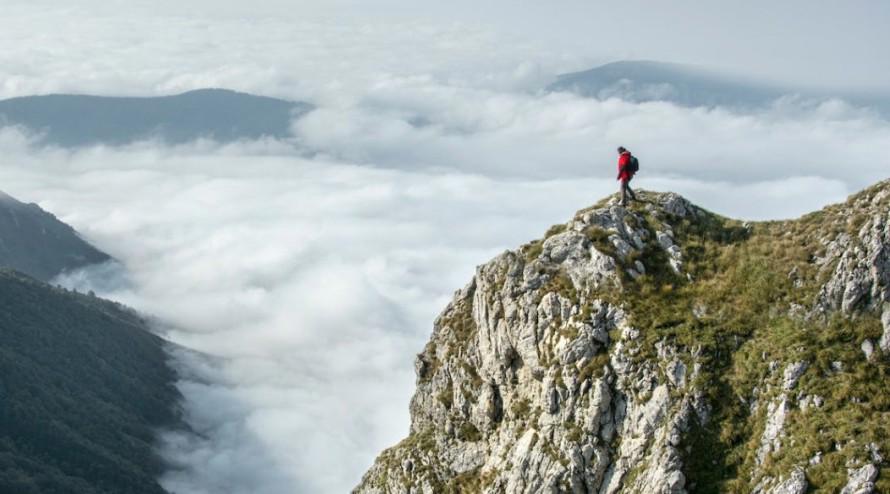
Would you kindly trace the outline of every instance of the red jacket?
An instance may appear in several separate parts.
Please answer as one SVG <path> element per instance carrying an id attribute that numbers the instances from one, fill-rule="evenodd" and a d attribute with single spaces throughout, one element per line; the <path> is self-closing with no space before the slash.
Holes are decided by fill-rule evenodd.
<path id="1" fill-rule="evenodd" d="M 626 169 L 626 168 L 630 161 L 631 154 L 629 151 L 625 151 L 620 154 L 618 161 L 618 180 L 624 181 L 628 181 L 633 177 L 633 173 Z"/>

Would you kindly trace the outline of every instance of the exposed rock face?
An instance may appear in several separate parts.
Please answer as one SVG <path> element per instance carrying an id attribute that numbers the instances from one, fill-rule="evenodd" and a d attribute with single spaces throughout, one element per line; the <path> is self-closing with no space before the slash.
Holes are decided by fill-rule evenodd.
<path id="1" fill-rule="evenodd" d="M 809 487 L 806 468 L 822 468 L 822 451 L 777 467 L 771 456 L 793 447 L 798 433 L 788 417 L 824 413 L 818 380 L 807 377 L 826 371 L 794 347 L 780 364 L 766 357 L 769 341 L 754 331 L 733 333 L 728 329 L 750 321 L 732 318 L 734 303 L 720 307 L 721 298 L 705 285 L 722 276 L 724 268 L 706 268 L 708 248 L 731 259 L 751 242 L 751 225 L 728 224 L 675 194 L 646 194 L 647 205 L 626 210 L 612 203 L 579 212 L 571 222 L 552 228 L 545 239 L 503 254 L 478 268 L 475 276 L 436 320 L 431 341 L 416 360 L 417 391 L 411 403 L 411 434 L 405 441 L 381 454 L 355 492 L 368 493 L 498 492 L 515 493 L 686 493 L 732 481 L 742 490 L 780 494 L 803 494 Z M 871 320 L 888 296 L 890 225 L 887 196 L 874 198 L 890 186 L 883 184 L 867 196 L 872 206 L 856 237 L 813 235 L 826 249 L 815 267 L 800 266 L 786 283 L 801 293 L 770 315 L 756 307 L 749 309 L 764 322 L 805 320 L 786 308 L 792 303 L 802 308 L 808 292 L 813 314 L 867 311 Z M 757 365 L 739 369 L 758 380 L 745 383 L 727 372 L 734 367 L 733 351 Z M 739 438 L 725 443 L 712 431 L 739 421 Z M 644 302 L 669 301 L 672 312 L 641 312 Z M 723 464 L 748 472 L 744 477 L 713 478 Z M 886 352 L 888 314 L 884 312 L 884 337 L 872 352 Z M 748 289 L 738 283 L 719 286 L 731 294 Z M 708 441 L 723 445 L 713 451 L 698 449 Z M 752 453 L 729 456 L 728 451 L 736 446 Z M 886 367 L 887 358 L 881 357 L 866 365 Z M 819 271 L 831 273 L 817 286 Z M 852 349 L 862 358 L 859 340 Z M 731 395 L 714 399 L 731 388 Z M 711 323 L 721 329 L 708 332 Z"/>
<path id="2" fill-rule="evenodd" d="M 804 361 L 800 361 L 789 364 L 785 369 L 783 376 L 783 389 L 787 391 L 793 390 L 796 386 L 800 378 L 806 370 L 808 366 L 808 363 Z"/>
<path id="3" fill-rule="evenodd" d="M 808 487 L 808 483 L 803 469 L 798 468 L 792 472 L 790 478 L 776 485 L 768 491 L 768 494 L 805 494 Z"/>
<path id="4" fill-rule="evenodd" d="M 879 342 L 880 347 L 885 354 L 890 354 L 890 307 L 885 307 L 882 318 L 883 333 Z"/>
<path id="5" fill-rule="evenodd" d="M 834 271 L 830 279 L 823 287 L 819 295 L 819 308 L 823 310 L 840 309 L 847 313 L 860 306 L 879 309 L 883 303 L 890 302 L 890 220 L 890 211 L 886 206 L 890 190 L 885 186 L 881 191 L 872 196 L 860 197 L 851 204 L 852 213 L 858 212 L 865 220 L 854 236 L 848 233 L 840 234 L 828 244 L 826 256 L 820 260 L 824 265 L 836 260 Z"/>
<path id="6" fill-rule="evenodd" d="M 850 470 L 849 479 L 845 487 L 841 490 L 841 494 L 870 494 L 875 492 L 875 481 L 878 475 L 878 470 L 873 464 L 869 464 L 857 469 Z"/>
<path id="7" fill-rule="evenodd" d="M 759 465 L 763 463 L 769 453 L 776 452 L 780 449 L 782 444 L 781 440 L 784 430 L 785 420 L 789 410 L 788 398 L 786 394 L 782 394 L 777 400 L 770 403 L 768 407 L 766 425 L 761 438 L 760 447 L 757 454 L 757 464 Z"/>

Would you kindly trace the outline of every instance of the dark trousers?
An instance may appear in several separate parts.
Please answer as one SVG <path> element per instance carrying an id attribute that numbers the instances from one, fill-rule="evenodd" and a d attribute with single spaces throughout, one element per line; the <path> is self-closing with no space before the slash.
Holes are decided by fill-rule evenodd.
<path id="1" fill-rule="evenodd" d="M 623 207 L 627 205 L 628 194 L 631 200 L 637 201 L 637 199 L 632 189 L 630 188 L 629 183 L 632 177 L 625 180 L 621 180 L 621 203 Z"/>

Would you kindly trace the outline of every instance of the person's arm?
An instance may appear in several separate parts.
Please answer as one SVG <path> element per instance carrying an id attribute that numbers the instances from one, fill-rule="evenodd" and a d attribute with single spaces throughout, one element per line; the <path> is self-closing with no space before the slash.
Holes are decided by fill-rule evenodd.
<path id="1" fill-rule="evenodd" d="M 618 174 L 616 178 L 616 180 L 620 180 L 621 175 L 625 168 L 628 162 L 627 155 L 623 154 L 619 156 L 618 163 Z"/>

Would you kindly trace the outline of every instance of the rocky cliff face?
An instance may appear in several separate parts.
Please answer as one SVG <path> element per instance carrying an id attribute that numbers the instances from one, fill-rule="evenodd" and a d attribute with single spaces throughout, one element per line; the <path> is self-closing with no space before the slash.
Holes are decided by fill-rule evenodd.
<path id="1" fill-rule="evenodd" d="M 482 266 L 437 319 L 430 342 L 416 360 L 417 391 L 411 403 L 410 437 L 380 455 L 355 493 L 517 492 L 632 493 L 741 492 L 802 494 L 810 489 L 857 494 L 890 491 L 890 481 L 881 473 L 890 444 L 890 184 L 883 182 L 837 205 L 794 221 L 749 224 L 733 221 L 702 210 L 675 194 L 643 193 L 644 201 L 626 209 L 610 200 L 578 213 L 570 222 L 551 228 L 544 239 L 503 254 Z"/>

